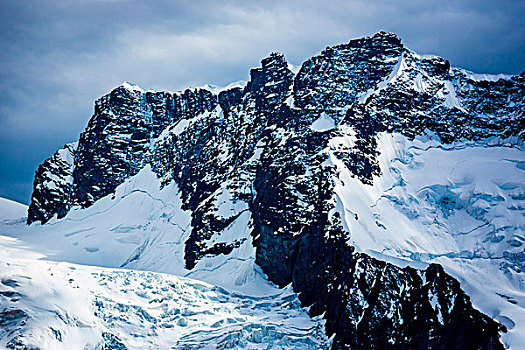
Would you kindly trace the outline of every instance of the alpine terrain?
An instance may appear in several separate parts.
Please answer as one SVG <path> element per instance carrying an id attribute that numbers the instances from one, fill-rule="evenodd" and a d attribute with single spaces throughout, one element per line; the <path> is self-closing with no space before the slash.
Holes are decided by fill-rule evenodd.
<path id="1" fill-rule="evenodd" d="M 12 349 L 519 349 L 525 347 L 525 72 L 514 76 L 477 74 L 451 66 L 447 59 L 414 53 L 394 34 L 384 32 L 328 48 L 295 68 L 279 53 L 272 53 L 250 72 L 249 80 L 221 88 L 213 85 L 176 92 L 146 90 L 126 82 L 95 102 L 94 113 L 78 141 L 65 145 L 37 168 L 31 202 L 28 208 L 6 200 L 0 201 L 0 348 Z"/>

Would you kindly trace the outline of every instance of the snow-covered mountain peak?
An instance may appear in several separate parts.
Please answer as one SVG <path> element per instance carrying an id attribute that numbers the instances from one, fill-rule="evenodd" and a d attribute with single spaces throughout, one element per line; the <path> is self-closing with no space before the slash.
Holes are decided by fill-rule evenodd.
<path id="1" fill-rule="evenodd" d="M 146 91 L 137 85 L 126 81 L 124 81 L 118 86 L 121 87 L 122 87 L 130 91 L 136 91 L 138 92 L 143 93 Z"/>
<path id="2" fill-rule="evenodd" d="M 261 66 L 251 70 L 249 82 L 221 88 L 211 86 L 178 92 L 146 91 L 128 84 L 120 86 L 96 101 L 94 114 L 77 143 L 69 145 L 44 162 L 37 171 L 28 221 L 46 223 L 22 228 L 6 224 L 4 232 L 33 232 L 25 238 L 30 245 L 44 247 L 49 258 L 77 263 L 162 272 L 199 279 L 231 291 L 267 293 L 290 284 L 312 316 L 324 315 L 334 348 L 437 347 L 494 348 L 521 343 L 523 331 L 523 205 L 524 75 L 478 81 L 441 57 L 420 55 L 404 47 L 397 35 L 384 32 L 327 48 L 294 70 L 281 53 L 273 53 L 262 60 Z"/>

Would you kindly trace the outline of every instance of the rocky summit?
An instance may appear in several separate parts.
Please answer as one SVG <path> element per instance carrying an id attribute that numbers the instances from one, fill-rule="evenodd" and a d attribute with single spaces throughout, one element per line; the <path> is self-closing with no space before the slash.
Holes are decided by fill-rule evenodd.
<path id="1" fill-rule="evenodd" d="M 141 193 L 164 208 L 176 206 L 172 212 L 149 214 L 136 226 L 135 247 L 114 266 L 167 272 L 178 269 L 188 274 L 221 265 L 214 261 L 255 261 L 251 269 L 259 269 L 268 281 L 282 288 L 290 285 L 311 317 L 322 316 L 331 349 L 501 349 L 515 343 L 523 323 L 525 300 L 523 289 L 525 208 L 523 145 L 525 134 L 525 74 L 497 77 L 481 76 L 453 66 L 441 57 L 420 55 L 406 48 L 397 35 L 383 32 L 328 48 L 303 63 L 297 71 L 280 53 L 272 53 L 250 72 L 249 82 L 224 89 L 191 88 L 181 92 L 150 91 L 126 82 L 96 101 L 94 112 L 79 140 L 64 147 L 42 163 L 36 172 L 27 221 L 32 226 L 64 225 L 82 213 L 92 213 L 90 227 L 97 227 L 98 205 L 116 209 L 122 198 Z M 170 221 L 165 236 L 181 228 L 180 251 L 160 250 L 155 222 Z M 158 193 L 169 193 L 161 200 L 139 186 L 148 171 Z M 181 257 L 160 269 L 153 262 L 171 255 Z M 92 229 L 99 236 L 110 241 L 115 230 Z M 101 214 L 129 228 L 121 214 Z M 104 349 L 124 347 L 126 342 L 121 335 L 117 347 L 106 344 Z M 479 284 L 484 276 L 491 276 L 484 285 Z M 137 208 L 150 205 L 145 198 Z M 238 278 L 238 269 L 228 272 Z"/>

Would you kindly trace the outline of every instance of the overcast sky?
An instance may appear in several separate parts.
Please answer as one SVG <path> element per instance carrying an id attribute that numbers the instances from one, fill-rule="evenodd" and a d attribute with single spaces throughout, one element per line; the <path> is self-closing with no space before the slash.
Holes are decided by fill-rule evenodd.
<path id="1" fill-rule="evenodd" d="M 175 90 L 211 83 L 221 85 L 248 78 L 250 68 L 257 66 L 261 59 L 273 51 L 282 51 L 291 63 L 300 64 L 326 47 L 383 30 L 396 32 L 408 47 L 420 53 L 433 53 L 449 59 L 452 64 L 477 72 L 500 73 L 518 73 L 525 70 L 525 0 L 459 1 L 386 0 L 382 1 L 229 1 L 39 0 L 0 0 L 0 196 L 29 203 L 34 171 L 42 161 L 66 143 L 77 140 L 92 113 L 94 100 L 124 81 L 133 82 L 145 88 Z"/>

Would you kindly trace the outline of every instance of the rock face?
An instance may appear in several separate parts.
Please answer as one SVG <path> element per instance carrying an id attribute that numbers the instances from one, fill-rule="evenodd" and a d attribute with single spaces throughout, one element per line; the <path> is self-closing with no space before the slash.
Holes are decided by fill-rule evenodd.
<path id="1" fill-rule="evenodd" d="M 63 217 L 72 206 L 88 207 L 149 164 L 164 184 L 176 181 L 183 199 L 183 209 L 192 212 L 191 232 L 186 242 L 185 263 L 189 270 L 203 257 L 230 253 L 251 237 L 230 241 L 222 238 L 220 234 L 240 216 L 220 209 L 223 202 L 235 203 L 251 214 L 250 229 L 256 252 L 256 261 L 271 281 L 281 286 L 291 283 L 305 305 L 311 305 L 311 315 L 325 314 L 328 335 L 335 334 L 333 349 L 383 348 L 416 349 L 500 349 L 499 332 L 505 328 L 472 307 L 470 300 L 458 283 L 438 265 L 430 265 L 426 269 L 402 268 L 357 251 L 349 242 L 349 233 L 335 208 L 334 181 L 340 175 L 325 151 L 332 139 L 350 137 L 353 144 L 340 144 L 333 153 L 363 184 L 372 184 L 381 171 L 378 164 L 377 135 L 381 133 L 400 133 L 410 139 L 426 134 L 445 144 L 460 140 L 480 141 L 494 138 L 524 140 L 524 74 L 494 81 L 477 81 L 467 72 L 450 66 L 449 62 L 439 57 L 422 57 L 404 47 L 397 35 L 381 32 L 371 37 L 328 48 L 319 55 L 306 61 L 294 76 L 282 54 L 274 53 L 262 60 L 262 66 L 252 70 L 250 80 L 244 88 L 234 88 L 216 93 L 203 89 L 190 89 L 180 93 L 146 91 L 126 83 L 97 101 L 94 114 L 76 146 L 68 146 L 44 162 L 37 171 L 28 222 L 45 222 L 54 216 Z"/>
<path id="2" fill-rule="evenodd" d="M 73 170 L 76 168 L 74 163 L 77 144 L 76 142 L 65 145 L 64 148 L 58 151 L 40 165 L 35 173 L 34 186 L 31 203 L 28 210 L 28 224 L 37 221 L 46 222 L 55 215 L 60 218 L 66 215 L 74 201 L 71 197 L 73 182 Z"/>
<path id="3" fill-rule="evenodd" d="M 73 173 L 74 183 L 74 196 L 77 203 L 84 207 L 89 206 L 95 201 L 111 192 L 126 179 L 135 174 L 146 164 L 148 151 L 152 140 L 157 137 L 168 126 L 182 119 L 189 119 L 212 109 L 217 105 L 216 97 L 206 90 L 185 91 L 181 94 L 144 92 L 132 86 L 123 85 L 97 101 L 95 105 L 95 113 L 79 140 L 77 162 Z"/>

